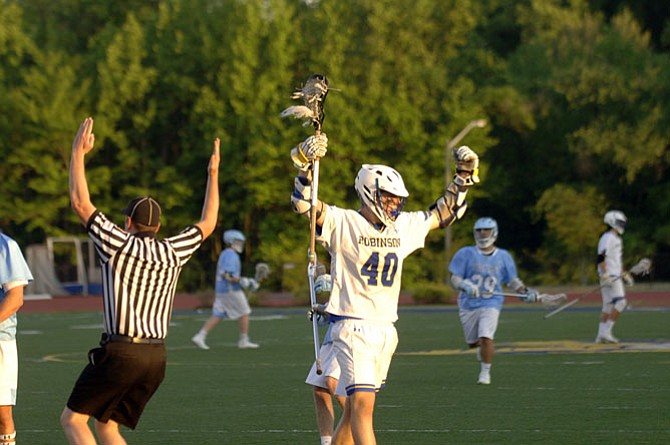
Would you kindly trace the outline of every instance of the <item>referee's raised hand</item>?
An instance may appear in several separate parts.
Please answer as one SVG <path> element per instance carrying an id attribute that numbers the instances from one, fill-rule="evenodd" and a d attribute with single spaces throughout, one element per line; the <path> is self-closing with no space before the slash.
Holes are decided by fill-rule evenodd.
<path id="1" fill-rule="evenodd" d="M 92 131 L 93 129 L 93 117 L 88 117 L 81 124 L 73 142 L 73 146 L 72 147 L 73 153 L 77 152 L 81 152 L 82 155 L 85 155 L 89 152 L 94 148 L 95 136 Z"/>

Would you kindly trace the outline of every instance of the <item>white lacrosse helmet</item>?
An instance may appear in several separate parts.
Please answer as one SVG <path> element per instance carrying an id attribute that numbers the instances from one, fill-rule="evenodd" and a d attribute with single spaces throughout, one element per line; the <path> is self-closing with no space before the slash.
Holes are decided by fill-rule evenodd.
<path id="1" fill-rule="evenodd" d="M 624 233 L 627 219 L 624 213 L 620 211 L 616 210 L 612 210 L 607 212 L 604 216 L 604 222 L 610 227 L 617 231 L 621 235 Z"/>
<path id="2" fill-rule="evenodd" d="M 488 217 L 483 217 L 476 221 L 473 228 L 474 238 L 477 246 L 482 249 L 486 249 L 493 245 L 497 239 L 498 233 L 498 225 L 495 219 Z M 486 236 L 480 230 L 491 230 Z"/>
<path id="3" fill-rule="evenodd" d="M 384 165 L 374 164 L 363 164 L 356 177 L 355 182 L 355 189 L 362 204 L 370 209 L 381 221 L 385 225 L 392 225 L 402 210 L 409 193 L 405 187 L 403 180 L 399 172 L 392 168 Z M 387 212 L 383 206 L 381 193 L 383 191 L 401 198 L 401 202 L 396 209 Z"/>
<path id="4" fill-rule="evenodd" d="M 235 230 L 226 230 L 223 234 L 223 241 L 225 245 L 233 248 L 237 252 L 241 254 L 243 251 L 246 238 L 241 231 Z"/>

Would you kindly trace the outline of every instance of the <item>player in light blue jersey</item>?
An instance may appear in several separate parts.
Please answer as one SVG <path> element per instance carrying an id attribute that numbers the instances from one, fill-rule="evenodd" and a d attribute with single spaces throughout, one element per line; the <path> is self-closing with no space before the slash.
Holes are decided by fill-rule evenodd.
<path id="1" fill-rule="evenodd" d="M 460 320 L 463 328 L 465 339 L 470 348 L 478 348 L 477 355 L 481 363 L 478 384 L 490 384 L 491 380 L 490 372 L 494 353 L 494 338 L 504 301 L 502 285 L 506 285 L 515 291 L 526 295 L 524 301 L 531 302 L 538 301 L 538 292 L 526 287 L 518 277 L 515 262 L 508 251 L 497 247 L 495 243 L 498 235 L 498 224 L 493 218 L 486 217 L 478 219 L 474 226 L 474 238 L 477 246 L 464 246 L 452 258 L 449 268 L 451 274 L 451 284 L 460 291 L 458 298 Z"/>
<path id="2" fill-rule="evenodd" d="M 223 319 L 238 320 L 239 336 L 238 345 L 239 349 L 254 349 L 260 346 L 250 341 L 248 333 L 249 329 L 249 318 L 251 309 L 246 296 L 243 290 L 257 291 L 260 284 L 253 278 L 241 276 L 241 260 L 240 256 L 244 249 L 246 239 L 242 232 L 235 230 L 226 230 L 223 235 L 223 239 L 225 246 L 218 259 L 215 281 L 215 299 L 213 305 L 211 317 L 204 323 L 202 327 L 192 338 L 192 342 L 202 349 L 206 350 L 210 349 L 206 342 L 206 337 L 218 324 Z"/>
<path id="3" fill-rule="evenodd" d="M 16 313 L 23 304 L 23 288 L 34 279 L 18 245 L 13 239 L 5 235 L 0 230 L 0 445 L 10 445 L 15 443 L 16 432 L 13 419 L 12 408 L 16 403 L 16 399 L 18 379 L 18 357 L 16 339 L 17 317 Z"/>
<path id="4" fill-rule="evenodd" d="M 424 246 L 426 236 L 431 230 L 449 225 L 462 217 L 466 209 L 465 198 L 469 187 L 478 181 L 478 156 L 468 147 L 463 146 L 453 150 L 457 173 L 453 181 L 428 210 L 408 212 L 402 210 L 409 194 L 399 172 L 389 166 L 374 164 L 364 164 L 357 174 L 354 186 L 361 203 L 360 209 L 341 209 L 316 199 L 316 213 L 317 239 L 331 255 L 330 272 L 332 279 L 332 291 L 325 310 L 333 322 L 331 333 L 335 354 L 341 371 L 335 394 L 346 397 L 343 413 L 332 440 L 333 445 L 353 444 L 366 445 L 376 444 L 373 425 L 373 418 L 376 393 L 384 385 L 393 354 L 398 342 L 395 326 L 403 262 L 411 253 Z M 327 137 L 322 133 L 308 138 L 292 150 L 292 160 L 300 172 L 294 183 L 295 187 L 291 199 L 294 211 L 309 218 L 311 206 L 312 161 L 323 157 L 327 150 Z"/>

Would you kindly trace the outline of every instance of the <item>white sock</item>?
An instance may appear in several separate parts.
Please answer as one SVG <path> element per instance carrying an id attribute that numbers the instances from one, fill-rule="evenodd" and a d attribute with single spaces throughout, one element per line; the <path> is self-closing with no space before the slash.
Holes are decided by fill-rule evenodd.
<path id="1" fill-rule="evenodd" d="M 600 337 L 604 335 L 606 331 L 606 323 L 601 321 L 599 324 L 598 333 L 598 337 Z"/>
<path id="2" fill-rule="evenodd" d="M 612 335 L 612 330 L 614 325 L 614 321 L 612 320 L 607 320 L 609 321 L 605 322 L 604 327 L 605 332 L 609 335 Z"/>
<path id="3" fill-rule="evenodd" d="M 240 338 L 239 336 L 240 341 L 249 341 L 249 337 L 248 334 L 240 334 Z"/>
<path id="4" fill-rule="evenodd" d="M 483 372 L 490 373 L 491 368 L 492 364 L 488 363 L 481 362 L 481 371 Z"/>
<path id="5" fill-rule="evenodd" d="M 332 436 L 320 436 L 321 444 L 322 445 L 331 445 L 332 441 Z"/>
<path id="6" fill-rule="evenodd" d="M 201 329 L 197 334 L 197 336 L 202 337 L 204 340 L 207 337 L 208 333 L 208 332 L 203 329 Z"/>

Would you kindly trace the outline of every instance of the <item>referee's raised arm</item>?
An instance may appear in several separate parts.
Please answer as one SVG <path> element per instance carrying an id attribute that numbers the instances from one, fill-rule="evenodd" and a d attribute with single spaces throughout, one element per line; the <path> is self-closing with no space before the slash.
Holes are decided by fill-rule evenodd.
<path id="1" fill-rule="evenodd" d="M 215 229 L 218 217 L 219 203 L 219 195 L 218 178 L 220 158 L 220 154 L 219 150 L 220 142 L 219 138 L 215 138 L 213 146 L 213 150 L 208 167 L 208 176 L 202 212 L 201 219 L 196 225 L 202 230 L 203 238 L 207 238 Z"/>

